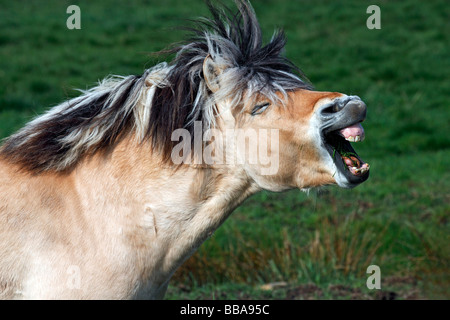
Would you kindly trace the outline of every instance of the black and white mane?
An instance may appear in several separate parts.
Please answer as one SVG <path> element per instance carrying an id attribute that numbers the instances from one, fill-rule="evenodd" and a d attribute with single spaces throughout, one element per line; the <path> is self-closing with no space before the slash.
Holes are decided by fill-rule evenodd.
<path id="1" fill-rule="evenodd" d="M 133 134 L 140 142 L 150 138 L 153 148 L 162 153 L 163 158 L 169 159 L 173 144 L 171 134 L 175 129 L 184 128 L 192 132 L 194 121 L 203 121 L 203 129 L 214 126 L 217 113 L 214 102 L 227 99 L 236 107 L 260 93 L 272 101 L 280 99 L 277 92 L 285 96 L 288 91 L 300 88 L 311 89 L 298 68 L 282 55 L 286 41 L 283 31 L 276 31 L 268 44 L 262 44 L 261 30 L 252 7 L 246 0 L 236 0 L 239 9 L 236 14 L 224 7 L 218 8 L 207 2 L 212 15 L 211 19 L 202 18 L 195 22 L 194 27 L 189 28 L 191 39 L 167 51 L 176 55 L 172 62 L 159 64 L 147 70 L 140 76 L 121 77 L 117 76 L 106 78 L 95 87 L 74 98 L 51 109 L 45 114 L 28 123 L 23 129 L 6 139 L 0 151 L 0 155 L 33 172 L 68 170 L 83 157 L 114 146 L 118 140 L 128 134 Z M 220 89 L 213 94 L 208 88 L 203 77 L 202 65 L 208 55 L 225 68 L 220 77 Z"/>

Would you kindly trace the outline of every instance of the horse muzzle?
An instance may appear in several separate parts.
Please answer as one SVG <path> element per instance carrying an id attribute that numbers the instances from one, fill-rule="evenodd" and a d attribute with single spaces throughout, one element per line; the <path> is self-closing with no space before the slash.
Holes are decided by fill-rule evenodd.
<path id="1" fill-rule="evenodd" d="M 332 159 L 338 171 L 338 176 L 336 180 L 339 185 L 346 188 L 352 188 L 365 181 L 369 176 L 369 172 L 370 168 L 369 164 L 363 161 L 353 148 L 350 142 L 359 142 L 364 140 L 365 136 L 365 131 L 361 124 L 365 120 L 367 112 L 367 106 L 358 96 L 341 96 L 322 106 L 319 110 L 319 117 L 321 121 L 321 136 L 325 147 Z"/>

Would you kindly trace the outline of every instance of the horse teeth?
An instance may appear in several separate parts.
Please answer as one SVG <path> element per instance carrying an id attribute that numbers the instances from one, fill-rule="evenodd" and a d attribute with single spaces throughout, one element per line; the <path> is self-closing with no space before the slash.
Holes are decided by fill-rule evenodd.
<path id="1" fill-rule="evenodd" d="M 363 135 L 358 135 L 354 136 L 350 136 L 344 139 L 348 140 L 346 141 L 355 142 L 359 142 L 364 140 L 365 136 Z"/>
<path id="2" fill-rule="evenodd" d="M 356 169 L 355 172 L 356 173 L 364 173 L 368 171 L 370 167 L 371 166 L 366 165 L 368 166 L 361 167 Z"/>

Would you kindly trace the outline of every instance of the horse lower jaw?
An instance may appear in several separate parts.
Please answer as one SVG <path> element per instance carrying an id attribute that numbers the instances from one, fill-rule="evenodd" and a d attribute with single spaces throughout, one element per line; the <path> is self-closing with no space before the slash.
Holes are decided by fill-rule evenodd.
<path id="1" fill-rule="evenodd" d="M 333 132 L 328 134 L 324 137 L 325 147 L 332 159 L 337 171 L 333 174 L 339 176 L 335 178 L 338 185 L 345 188 L 352 188 L 367 180 L 369 176 L 370 169 L 370 165 L 362 160 L 348 141 L 354 141 L 354 136 L 345 137 L 342 133 L 344 129 L 337 132 Z"/>

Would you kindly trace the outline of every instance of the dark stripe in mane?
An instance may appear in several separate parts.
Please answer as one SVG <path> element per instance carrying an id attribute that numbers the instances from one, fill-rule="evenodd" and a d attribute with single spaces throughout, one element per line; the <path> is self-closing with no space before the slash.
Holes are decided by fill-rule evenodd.
<path id="1" fill-rule="evenodd" d="M 193 121 L 203 121 L 203 116 L 202 108 L 198 108 L 197 112 L 193 116 L 191 113 L 193 109 L 193 102 L 198 94 L 200 79 L 197 75 L 193 81 L 188 79 L 188 75 L 183 68 L 174 68 L 172 72 L 168 76 L 168 82 L 175 85 L 157 88 L 153 97 L 148 130 L 146 136 L 151 138 L 153 149 L 160 151 L 165 161 L 169 161 L 173 147 L 177 142 L 171 141 L 172 132 L 180 127 L 189 130 L 192 138 L 194 136 L 193 129 Z"/>
<path id="2" fill-rule="evenodd" d="M 142 79 L 136 76 L 131 76 L 124 79 L 119 86 L 111 88 L 93 96 L 88 94 L 68 101 L 64 109 L 54 114 L 46 121 L 32 122 L 17 133 L 7 139 L 1 149 L 2 156 L 30 171 L 39 172 L 51 169 L 57 169 L 62 170 L 70 168 L 81 155 L 92 154 L 115 143 L 119 137 L 125 133 L 127 128 L 131 122 L 129 118 L 133 115 L 123 108 L 130 96 L 132 90 Z M 102 139 L 93 144 L 89 144 L 89 148 L 78 147 L 72 159 L 66 158 L 70 152 L 76 147 L 68 142 L 64 142 L 64 138 L 75 132 L 85 132 L 95 127 L 103 128 Z"/>

